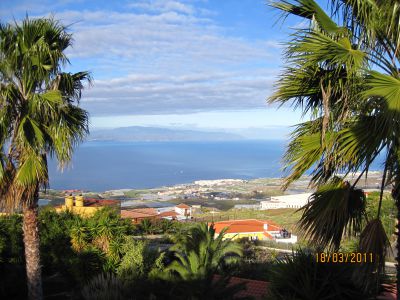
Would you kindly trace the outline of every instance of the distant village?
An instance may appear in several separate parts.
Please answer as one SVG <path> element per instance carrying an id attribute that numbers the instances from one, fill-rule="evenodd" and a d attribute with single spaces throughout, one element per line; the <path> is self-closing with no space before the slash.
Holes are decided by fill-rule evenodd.
<path id="1" fill-rule="evenodd" d="M 69 210 L 80 215 L 89 216 L 102 207 L 107 206 L 116 208 L 123 219 L 129 219 L 135 224 L 139 224 L 145 220 L 156 222 L 160 220 L 167 220 L 181 222 L 195 222 L 197 216 L 207 210 L 212 214 L 219 214 L 220 210 L 212 206 L 213 203 L 228 201 L 233 204 L 233 209 L 255 211 L 282 209 L 299 209 L 311 201 L 311 192 L 305 184 L 306 180 L 297 182 L 295 187 L 283 196 L 280 187 L 281 182 L 277 179 L 260 179 L 252 180 L 230 179 L 221 179 L 219 180 L 201 180 L 188 184 L 183 184 L 155 189 L 136 191 L 133 195 L 131 190 L 124 190 L 107 191 L 98 195 L 97 198 L 92 198 L 93 194 L 78 190 L 66 190 L 62 192 L 66 195 L 64 203 L 56 206 L 57 211 Z M 226 237 L 234 239 L 241 238 L 246 238 L 250 240 L 271 240 L 284 243 L 297 243 L 297 237 L 279 225 L 269 220 L 247 219 L 240 219 L 236 220 L 222 220 L 215 222 L 217 233 L 227 226 L 228 230 Z"/>
<path id="2" fill-rule="evenodd" d="M 177 205 L 172 207 L 124 209 L 121 208 L 121 201 L 117 200 L 101 199 L 86 199 L 80 195 L 75 196 L 69 195 L 65 197 L 65 203 L 56 207 L 56 211 L 60 212 L 65 211 L 69 211 L 84 216 L 91 216 L 98 210 L 104 207 L 112 207 L 119 210 L 121 218 L 125 219 L 129 219 L 135 224 L 139 224 L 145 220 L 149 220 L 153 222 L 164 219 L 172 221 L 189 222 L 193 220 L 194 213 L 198 207 L 193 207 L 183 203 Z M 247 220 L 234 220 L 214 222 L 217 235 L 225 229 L 226 231 L 225 237 L 233 240 L 245 238 L 253 241 L 258 240 L 271 240 L 277 242 L 293 244 L 297 242 L 297 237 L 275 223 L 271 221 L 267 220 L 245 219 Z"/>

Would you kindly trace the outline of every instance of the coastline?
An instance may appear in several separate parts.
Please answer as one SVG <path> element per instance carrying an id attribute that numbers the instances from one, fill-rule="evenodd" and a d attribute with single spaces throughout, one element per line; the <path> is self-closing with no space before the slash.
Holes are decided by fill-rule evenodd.
<path id="1" fill-rule="evenodd" d="M 195 205 L 206 205 L 211 206 L 216 204 L 221 207 L 228 207 L 241 204 L 253 204 L 271 197 L 280 195 L 313 192 L 309 187 L 310 176 L 304 176 L 295 182 L 285 191 L 281 189 L 283 178 L 270 177 L 253 179 L 243 179 L 229 178 L 210 180 L 197 180 L 190 183 L 183 183 L 147 189 L 114 189 L 101 192 L 97 192 L 81 190 L 48 190 L 46 194 L 42 192 L 40 198 L 44 200 L 50 200 L 45 204 L 56 205 L 62 203 L 65 195 L 70 193 L 75 194 L 81 194 L 86 197 L 90 198 L 105 199 L 113 199 L 120 200 L 123 206 L 161 206 L 171 204 L 176 204 L 181 202 L 188 203 Z M 375 171 L 370 173 L 367 181 L 362 179 L 359 183 L 359 187 L 364 189 L 373 190 L 380 182 L 382 172 Z M 350 182 L 356 179 L 360 173 L 356 173 L 349 177 Z"/>

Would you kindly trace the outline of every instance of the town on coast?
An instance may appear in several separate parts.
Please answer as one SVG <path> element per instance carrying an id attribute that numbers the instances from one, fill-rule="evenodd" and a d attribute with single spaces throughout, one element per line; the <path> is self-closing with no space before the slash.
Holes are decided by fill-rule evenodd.
<path id="1" fill-rule="evenodd" d="M 233 221 L 247 219 L 267 219 L 269 210 L 287 210 L 295 216 L 295 211 L 305 206 L 309 201 L 313 191 L 308 185 L 309 177 L 303 177 L 297 181 L 286 192 L 281 189 L 283 179 L 275 178 L 262 178 L 251 180 L 234 179 L 198 180 L 191 183 L 160 187 L 149 189 L 127 189 L 111 190 L 98 193 L 80 190 L 49 190 L 41 195 L 41 203 L 46 205 L 55 206 L 58 211 L 71 210 L 81 214 L 92 214 L 99 208 L 103 206 L 118 207 L 121 218 L 130 219 L 136 225 L 145 219 L 152 220 L 173 220 L 186 222 L 191 221 Z M 372 172 L 364 183 L 364 189 L 366 193 L 379 191 L 378 186 L 381 179 L 381 172 Z M 288 226 L 291 230 L 295 230 L 295 217 L 291 222 L 284 221 L 279 230 L 288 230 L 283 226 Z M 250 238 L 258 238 L 256 233 L 246 236 Z M 274 221 L 279 221 L 279 215 L 273 217 Z M 354 180 L 359 174 L 354 174 L 350 180 Z M 264 236 L 260 239 L 273 239 L 268 236 Z M 293 240 L 287 240 L 282 241 L 293 243 Z"/>

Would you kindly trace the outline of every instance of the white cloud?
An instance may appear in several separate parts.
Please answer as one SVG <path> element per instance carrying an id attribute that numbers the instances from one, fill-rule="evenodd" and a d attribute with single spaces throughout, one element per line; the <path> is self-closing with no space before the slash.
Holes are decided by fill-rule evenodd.
<path id="1" fill-rule="evenodd" d="M 155 74 L 142 76 L 134 75 L 108 80 L 99 80 L 95 81 L 95 87 L 85 92 L 84 106 L 91 111 L 95 111 L 97 115 L 124 114 L 128 112 L 135 114 L 186 113 L 193 111 L 199 111 L 233 109 L 248 109 L 266 107 L 266 98 L 275 78 L 273 73 L 266 71 L 251 77 L 244 77 L 238 74 L 230 73 L 216 73 L 212 75 L 202 74 L 162 77 Z"/>
<path id="2" fill-rule="evenodd" d="M 140 1 L 132 3 L 129 4 L 128 7 L 133 8 L 138 8 L 146 11 L 165 12 L 173 11 L 181 13 L 189 14 L 193 14 L 195 10 L 193 6 L 191 5 L 182 3 L 177 1 L 167 0 L 156 0 L 154 1 Z"/>
<path id="3" fill-rule="evenodd" d="M 190 129 L 209 130 L 218 129 L 216 130 L 229 129 L 246 129 L 250 130 L 263 129 L 273 129 L 287 127 L 297 123 L 300 118 L 300 113 L 284 107 L 282 110 L 285 115 L 285 119 L 278 115 L 275 110 L 258 109 L 244 110 L 224 110 L 209 112 L 203 112 L 191 113 L 183 115 L 173 114 L 145 115 L 124 115 L 118 116 L 118 123 L 115 122 L 115 118 L 108 116 L 92 117 L 92 125 L 96 128 L 109 128 L 135 126 L 142 126 L 159 127 L 165 126 L 171 128 Z"/>
<path id="4" fill-rule="evenodd" d="M 280 59 L 280 45 L 274 40 L 266 41 L 234 36 L 214 20 L 215 15 L 212 11 L 196 6 L 196 1 L 155 0 L 153 1 L 135 1 L 127 7 L 112 10 L 96 9 L 77 10 L 72 8 L 62 10 L 57 6 L 56 18 L 61 19 L 64 24 L 69 24 L 74 38 L 74 47 L 67 51 L 75 69 L 88 69 L 94 72 L 94 87 L 84 92 L 83 104 L 92 115 L 149 114 L 175 113 L 227 109 L 247 109 L 265 107 L 265 100 L 271 88 Z M 48 15 L 48 10 L 39 4 L 34 11 L 37 16 Z"/>

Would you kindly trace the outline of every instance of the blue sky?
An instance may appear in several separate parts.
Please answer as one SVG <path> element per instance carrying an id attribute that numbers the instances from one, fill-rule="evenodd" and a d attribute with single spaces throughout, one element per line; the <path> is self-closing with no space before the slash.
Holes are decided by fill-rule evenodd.
<path id="1" fill-rule="evenodd" d="M 94 86 L 84 91 L 82 105 L 90 112 L 92 129 L 119 127 L 132 125 L 198 129 L 203 130 L 274 129 L 276 136 L 288 132 L 288 126 L 300 122 L 300 114 L 289 108 L 277 109 L 266 104 L 266 100 L 283 65 L 281 57 L 282 45 L 288 38 L 288 25 L 296 26 L 299 19 L 285 24 L 278 23 L 278 14 L 266 5 L 266 0 L 148 0 L 126 1 L 81 1 L 77 0 L 45 1 L 15 1 L 3 0 L 0 4 L 0 16 L 3 21 L 20 20 L 27 13 L 32 17 L 53 15 L 63 23 L 68 24 L 74 38 L 74 47 L 67 51 L 72 64 L 68 71 L 90 70 L 94 78 Z"/>

